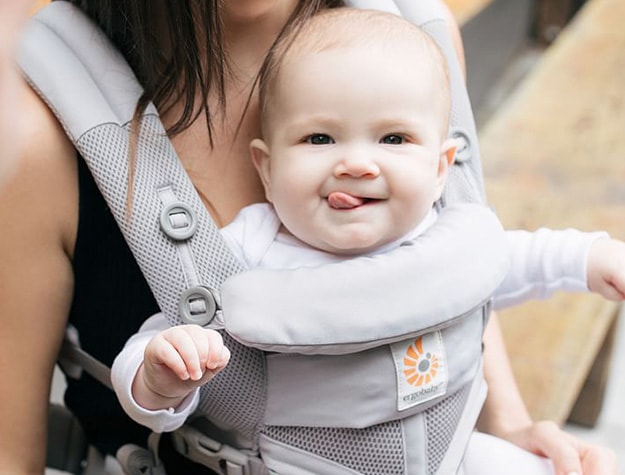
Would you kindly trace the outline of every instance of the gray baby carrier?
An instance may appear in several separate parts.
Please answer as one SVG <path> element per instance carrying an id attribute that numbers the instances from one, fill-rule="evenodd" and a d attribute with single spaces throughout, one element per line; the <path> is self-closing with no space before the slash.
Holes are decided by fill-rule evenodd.
<path id="1" fill-rule="evenodd" d="M 462 456 L 485 397 L 481 366 L 481 336 L 488 313 L 488 300 L 507 272 L 507 255 L 502 230 L 493 215 L 481 205 L 483 198 L 480 165 L 470 105 L 438 0 L 352 1 L 351 6 L 391 10 L 421 26 L 436 39 L 449 60 L 452 96 L 451 134 L 461 142 L 437 223 L 422 237 L 388 254 L 310 269 L 244 272 L 225 244 L 175 154 L 152 105 L 143 116 L 136 157 L 132 214 L 127 216 L 129 126 L 141 88 L 127 64 L 102 33 L 79 10 L 66 2 L 55 2 L 40 12 L 26 28 L 19 61 L 27 79 L 54 111 L 91 170 L 164 314 L 172 325 L 189 322 L 220 329 L 233 356 L 227 368 L 201 390 L 201 401 L 196 415 L 172 436 L 178 451 L 222 474 L 413 475 L 462 473 Z M 107 375 L 87 356 L 85 362 L 106 383 Z"/>

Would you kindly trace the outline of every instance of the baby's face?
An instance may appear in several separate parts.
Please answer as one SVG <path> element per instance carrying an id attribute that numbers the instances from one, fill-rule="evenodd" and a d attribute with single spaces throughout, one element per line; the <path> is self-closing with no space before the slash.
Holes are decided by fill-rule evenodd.
<path id="1" fill-rule="evenodd" d="M 403 236 L 424 218 L 440 195 L 446 173 L 447 156 L 442 155 L 441 131 L 444 111 L 435 96 L 441 88 L 432 84 L 429 68 L 417 64 L 401 46 L 392 50 L 368 47 L 339 49 L 310 54 L 284 64 L 274 91 L 267 133 L 268 158 L 257 160 L 268 196 L 286 228 L 294 235 L 311 246 L 331 252 L 346 254 L 367 252 Z"/>

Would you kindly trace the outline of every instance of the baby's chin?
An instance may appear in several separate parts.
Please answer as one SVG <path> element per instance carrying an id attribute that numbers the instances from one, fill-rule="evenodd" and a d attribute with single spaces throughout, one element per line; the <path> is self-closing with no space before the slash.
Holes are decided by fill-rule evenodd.
<path id="1" fill-rule="evenodd" d="M 317 243 L 316 247 L 324 251 L 331 253 L 348 257 L 353 256 L 367 254 L 377 250 L 383 247 L 393 240 L 391 239 L 381 239 L 378 237 L 369 237 L 360 236 L 344 239 L 329 239 L 323 242 Z"/>

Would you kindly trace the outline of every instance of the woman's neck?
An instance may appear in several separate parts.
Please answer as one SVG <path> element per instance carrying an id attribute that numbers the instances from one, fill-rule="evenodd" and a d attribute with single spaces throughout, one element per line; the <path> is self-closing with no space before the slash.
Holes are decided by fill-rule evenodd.
<path id="1" fill-rule="evenodd" d="M 222 3 L 222 16 L 224 27 L 224 43 L 227 49 L 228 56 L 235 74 L 242 74 L 249 77 L 255 77 L 269 48 L 297 6 L 299 0 L 231 0 Z"/>
<path id="2" fill-rule="evenodd" d="M 211 143 L 207 133 L 206 118 L 202 113 L 192 125 L 172 138 L 172 142 L 184 166 L 204 201 L 207 208 L 219 226 L 227 224 L 242 207 L 264 199 L 263 190 L 249 156 L 249 144 L 251 139 L 260 135 L 257 99 L 255 94 L 250 97 L 252 85 L 268 49 L 285 24 L 299 0 L 228 0 L 222 3 L 221 17 L 223 22 L 224 41 L 231 74 L 226 73 L 225 82 L 226 103 L 223 109 L 219 104 L 216 90 L 209 92 L 208 103 L 211 114 L 213 137 Z M 174 105 L 162 119 L 166 122 L 180 116 L 182 104 Z M 198 96 L 198 102 L 205 99 Z"/>

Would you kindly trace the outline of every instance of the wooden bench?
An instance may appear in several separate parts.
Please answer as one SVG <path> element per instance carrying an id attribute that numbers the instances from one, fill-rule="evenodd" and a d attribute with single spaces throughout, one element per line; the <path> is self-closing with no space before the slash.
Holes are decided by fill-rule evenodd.
<path id="1" fill-rule="evenodd" d="M 537 66 L 479 132 L 489 199 L 507 228 L 534 229 L 541 226 L 556 228 L 575 227 L 584 230 L 605 229 L 617 238 L 625 239 L 625 27 L 625 3 L 621 0 L 590 0 L 545 53 Z M 586 425 L 593 425 L 599 412 L 606 382 L 606 373 L 619 306 L 593 295 L 559 295 L 548 301 L 532 303 L 500 312 L 504 334 L 522 394 L 533 417 L 562 423 L 568 419 Z"/>

